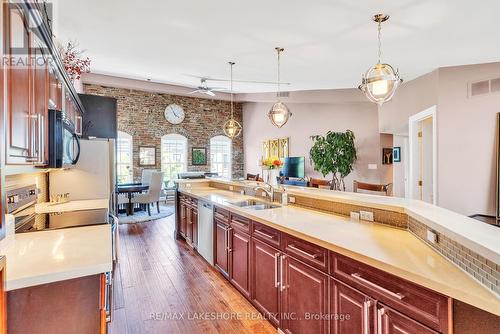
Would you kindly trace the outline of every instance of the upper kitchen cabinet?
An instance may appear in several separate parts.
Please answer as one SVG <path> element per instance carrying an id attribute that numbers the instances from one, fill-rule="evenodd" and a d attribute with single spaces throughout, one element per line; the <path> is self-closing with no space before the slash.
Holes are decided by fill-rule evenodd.
<path id="1" fill-rule="evenodd" d="M 9 59 L 2 72 L 2 76 L 6 84 L 3 90 L 3 104 L 5 111 L 5 164 L 47 166 L 49 154 L 48 134 L 49 130 L 48 109 L 54 109 L 66 113 L 67 120 L 74 124 L 76 134 L 81 135 L 83 128 L 83 107 L 66 73 L 52 39 L 52 34 L 43 19 L 35 16 L 42 11 L 35 10 L 39 3 L 3 3 L 1 15 L 4 23 L 1 28 L 1 34 L 3 39 L 2 50 L 3 59 Z M 29 22 L 42 22 L 39 26 L 30 25 Z"/>

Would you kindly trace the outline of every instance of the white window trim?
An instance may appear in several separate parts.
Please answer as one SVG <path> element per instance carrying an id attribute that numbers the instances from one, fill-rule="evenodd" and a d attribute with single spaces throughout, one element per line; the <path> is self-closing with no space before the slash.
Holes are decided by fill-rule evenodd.
<path id="1" fill-rule="evenodd" d="M 174 140 L 178 141 L 180 140 L 184 142 L 184 156 L 182 160 L 183 168 L 184 169 L 180 172 L 184 172 L 187 171 L 188 163 L 188 140 L 185 136 L 175 133 L 171 133 L 165 135 L 161 137 L 160 150 L 160 159 L 161 168 L 162 172 L 166 172 L 164 168 L 163 158 L 164 150 L 164 142 L 167 140 Z"/>
<path id="2" fill-rule="evenodd" d="M 225 142 L 229 144 L 229 165 L 228 172 L 229 170 L 229 175 L 225 176 L 226 175 L 220 175 L 218 176 L 232 178 L 232 171 L 233 167 L 232 162 L 233 164 L 232 151 L 232 140 L 229 138 L 225 136 L 221 135 L 218 135 L 211 138 L 210 139 L 210 171 L 213 172 L 217 172 L 217 171 L 213 169 L 213 162 L 214 164 L 212 157 L 213 150 L 212 149 L 212 142 L 215 141 L 221 141 Z"/>
<path id="3" fill-rule="evenodd" d="M 129 175 L 130 179 L 126 182 L 133 182 L 133 136 L 123 131 L 118 131 L 117 150 L 117 163 L 116 161 L 117 166 L 120 165 L 128 165 L 130 169 L 130 171 Z M 129 140 L 130 144 L 129 153 L 130 153 L 131 161 L 128 163 L 124 163 L 120 161 L 118 161 L 118 151 L 119 153 L 118 144 L 119 140 Z M 117 170 L 117 176 L 116 176 L 118 179 L 118 167 Z"/>

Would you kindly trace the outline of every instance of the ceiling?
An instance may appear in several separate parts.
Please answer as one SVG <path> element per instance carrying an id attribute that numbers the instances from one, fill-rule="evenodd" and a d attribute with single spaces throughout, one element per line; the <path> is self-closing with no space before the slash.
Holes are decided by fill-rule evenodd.
<path id="1" fill-rule="evenodd" d="M 496 0 L 471 1 L 467 0 L 319 0 L 311 1 L 289 0 L 216 1 L 128 0 L 55 0 L 55 35 L 59 41 L 76 40 L 92 61 L 92 72 L 180 85 L 198 86 L 199 80 L 188 75 L 229 78 L 229 60 L 235 61 L 234 79 L 275 81 L 276 77 L 276 60 L 275 45 L 286 48 L 282 58 L 282 80 L 292 82 L 283 90 L 299 90 L 349 88 L 358 86 L 362 74 L 377 61 L 377 37 L 376 24 L 370 20 L 371 15 L 381 11 L 392 16 L 382 27 L 383 60 L 398 68 L 406 82 L 438 67 L 496 61 L 500 60 L 499 21 L 500 2 Z M 262 92 L 275 90 L 274 85 L 252 84 L 234 84 L 237 92 Z M 211 86 L 228 85 L 223 83 L 210 83 Z"/>

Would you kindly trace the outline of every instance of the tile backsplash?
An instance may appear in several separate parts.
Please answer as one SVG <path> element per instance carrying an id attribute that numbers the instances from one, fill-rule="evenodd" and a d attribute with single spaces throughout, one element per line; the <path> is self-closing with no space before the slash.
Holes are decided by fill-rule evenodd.
<path id="1" fill-rule="evenodd" d="M 408 225 L 409 231 L 431 247 L 443 256 L 452 262 L 475 279 L 484 286 L 496 294 L 500 297 L 500 265 L 488 260 L 464 246 L 441 233 L 434 231 L 437 235 L 437 243 L 430 243 L 426 238 L 428 227 L 424 224 L 409 216 Z"/>

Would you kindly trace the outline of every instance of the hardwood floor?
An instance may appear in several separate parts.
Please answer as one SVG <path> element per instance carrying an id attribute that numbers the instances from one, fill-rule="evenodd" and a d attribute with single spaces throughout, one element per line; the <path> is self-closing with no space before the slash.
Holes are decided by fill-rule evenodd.
<path id="1" fill-rule="evenodd" d="M 173 238 L 174 222 L 173 216 L 147 223 L 119 225 L 119 260 L 115 271 L 112 321 L 110 327 L 110 334 L 167 333 L 276 333 L 277 331 L 239 292 L 201 257 L 184 243 Z"/>

